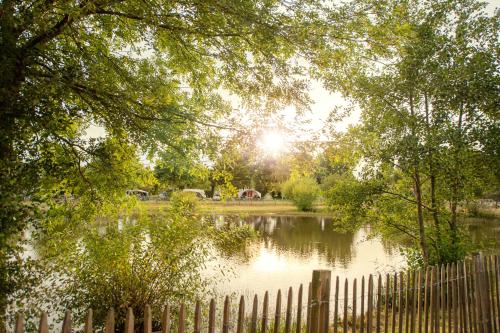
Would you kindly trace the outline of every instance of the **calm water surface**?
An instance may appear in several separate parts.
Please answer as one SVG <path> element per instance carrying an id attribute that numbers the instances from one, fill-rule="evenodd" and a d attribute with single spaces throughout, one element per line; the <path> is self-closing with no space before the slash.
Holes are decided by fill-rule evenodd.
<path id="1" fill-rule="evenodd" d="M 226 258 L 219 258 L 217 264 L 223 264 L 227 269 L 227 279 L 219 282 L 215 289 L 222 294 L 234 293 L 250 296 L 254 293 L 262 295 L 266 290 L 273 294 L 279 289 L 285 289 L 292 286 L 296 291 L 300 284 L 305 284 L 309 282 L 314 269 L 327 269 L 332 271 L 332 276 L 339 275 L 341 279 L 348 278 L 360 278 L 364 275 L 390 272 L 404 267 L 404 261 L 396 244 L 390 244 L 377 237 L 370 237 L 370 227 L 366 226 L 355 232 L 344 232 L 335 231 L 331 219 L 319 217 L 255 216 L 236 220 L 236 223 L 252 225 L 259 233 L 259 238 L 248 247 L 244 253 Z M 222 224 L 227 223 L 228 218 L 219 217 L 215 223 Z"/>

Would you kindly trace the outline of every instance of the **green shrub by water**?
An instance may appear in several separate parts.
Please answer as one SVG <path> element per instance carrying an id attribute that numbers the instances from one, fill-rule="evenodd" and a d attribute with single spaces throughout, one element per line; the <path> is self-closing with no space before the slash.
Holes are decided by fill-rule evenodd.
<path id="1" fill-rule="evenodd" d="M 311 178 L 307 177 L 292 177 L 282 185 L 282 191 L 285 197 L 291 200 L 299 210 L 304 211 L 312 211 L 314 201 L 318 198 L 319 192 L 319 187 L 315 180 Z"/>

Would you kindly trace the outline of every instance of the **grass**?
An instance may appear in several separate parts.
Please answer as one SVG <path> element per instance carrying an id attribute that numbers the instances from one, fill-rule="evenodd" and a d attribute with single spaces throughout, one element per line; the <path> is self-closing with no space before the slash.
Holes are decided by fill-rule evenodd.
<path id="1" fill-rule="evenodd" d="M 471 214 L 471 217 L 481 218 L 488 219 L 496 219 L 500 217 L 500 208 L 479 208 L 478 211 L 472 216 Z"/>
<path id="2" fill-rule="evenodd" d="M 318 216 L 331 215 L 324 204 L 320 203 L 314 206 L 314 210 L 306 212 L 299 211 L 293 204 L 292 202 L 285 200 L 272 200 L 266 201 L 262 200 L 254 201 L 246 200 L 225 202 L 221 201 L 204 200 L 200 202 L 200 211 L 205 213 L 228 214 L 243 214 L 276 215 L 305 216 Z M 141 202 L 142 207 L 151 210 L 169 208 L 169 201 L 161 201 L 151 200 Z"/>

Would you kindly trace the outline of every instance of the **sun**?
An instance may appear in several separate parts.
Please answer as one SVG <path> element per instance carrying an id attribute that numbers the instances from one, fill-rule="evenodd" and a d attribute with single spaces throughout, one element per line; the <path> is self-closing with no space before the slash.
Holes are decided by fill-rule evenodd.
<path id="1" fill-rule="evenodd" d="M 259 141 L 258 145 L 261 150 L 271 155 L 276 155 L 283 152 L 287 150 L 287 141 L 285 137 L 282 132 L 274 131 L 270 130 L 270 131 L 264 134 Z"/>

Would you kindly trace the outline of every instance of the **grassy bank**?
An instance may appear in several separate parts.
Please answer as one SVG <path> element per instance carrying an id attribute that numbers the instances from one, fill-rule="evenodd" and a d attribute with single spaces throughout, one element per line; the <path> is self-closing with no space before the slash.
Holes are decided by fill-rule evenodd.
<path id="1" fill-rule="evenodd" d="M 309 212 L 304 212 L 300 211 L 294 206 L 292 202 L 284 200 L 262 201 L 231 201 L 227 202 L 219 201 L 205 200 L 200 202 L 200 210 L 207 213 L 226 214 L 238 214 L 279 215 L 308 216 L 330 215 L 332 213 L 327 210 L 325 205 L 321 204 L 315 205 L 313 211 Z M 158 201 L 152 200 L 141 202 L 142 207 L 150 210 L 168 208 L 170 202 L 166 201 Z"/>
<path id="2" fill-rule="evenodd" d="M 334 214 L 322 203 L 315 204 L 313 211 L 305 212 L 300 211 L 295 207 L 291 201 L 285 200 L 272 200 L 267 201 L 261 200 L 249 201 L 251 200 L 231 201 L 226 202 L 222 201 L 214 201 L 207 199 L 200 202 L 200 211 L 205 213 L 222 214 L 238 214 L 261 215 L 278 215 L 301 216 L 326 216 Z M 169 207 L 170 201 L 150 200 L 148 201 L 141 201 L 140 204 L 143 208 L 150 210 L 165 209 Z M 495 220 L 500 218 L 500 208 L 480 208 L 478 218 Z"/>

